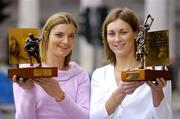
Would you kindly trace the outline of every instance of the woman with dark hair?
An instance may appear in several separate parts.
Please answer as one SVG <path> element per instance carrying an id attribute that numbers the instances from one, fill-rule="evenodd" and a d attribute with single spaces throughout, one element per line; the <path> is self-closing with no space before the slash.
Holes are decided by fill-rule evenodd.
<path id="1" fill-rule="evenodd" d="M 135 40 L 139 32 L 140 28 L 140 24 L 135 14 L 131 9 L 127 8 L 116 8 L 111 11 L 106 18 L 103 24 L 102 34 L 104 45 L 104 50 L 109 64 L 103 67 L 97 69 L 93 72 L 91 82 L 91 90 L 90 111 L 90 115 L 91 119 L 172 119 L 171 98 L 171 81 L 167 81 L 160 77 L 156 79 L 157 83 L 156 85 L 151 81 L 137 81 L 125 82 L 121 80 L 121 71 L 131 69 L 137 69 L 141 66 L 141 62 L 136 59 L 136 50 Z M 158 69 L 159 67 L 155 67 Z"/>
<path id="2" fill-rule="evenodd" d="M 89 77 L 87 72 L 76 63 L 70 61 L 72 52 L 72 48 L 74 47 L 76 40 L 76 36 L 78 29 L 78 27 L 75 21 L 69 13 L 61 12 L 53 15 L 48 19 L 43 28 L 40 43 L 40 53 L 42 61 L 42 67 L 47 67 L 49 66 L 54 67 L 58 67 L 58 77 L 33 79 L 23 80 L 22 78 L 18 79 L 14 74 L 13 80 L 14 82 L 14 95 L 16 110 L 16 119 L 89 119 L 89 110 L 90 82 Z M 29 65 L 21 65 L 21 67 L 26 67 Z"/>

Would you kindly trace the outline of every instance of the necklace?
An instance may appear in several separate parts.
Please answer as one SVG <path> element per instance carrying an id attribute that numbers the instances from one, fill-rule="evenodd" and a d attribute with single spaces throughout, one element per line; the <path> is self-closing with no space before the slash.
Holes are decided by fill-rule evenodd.
<path id="1" fill-rule="evenodd" d="M 118 68 L 118 66 L 115 67 L 115 70 L 119 72 L 129 70 L 134 69 L 140 66 L 140 62 L 136 62 L 134 65 L 130 66 L 129 66 L 126 68 L 120 68 L 122 69 Z"/>

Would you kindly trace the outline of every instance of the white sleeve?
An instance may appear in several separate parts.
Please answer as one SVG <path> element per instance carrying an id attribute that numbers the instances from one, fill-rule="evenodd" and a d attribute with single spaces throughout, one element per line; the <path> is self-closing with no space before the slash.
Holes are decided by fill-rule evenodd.
<path id="1" fill-rule="evenodd" d="M 172 98 L 171 100 L 172 96 L 172 88 L 171 81 L 168 81 L 166 86 L 163 88 L 164 96 L 164 97 L 159 106 L 154 108 L 153 112 L 154 118 L 155 119 L 173 119 L 172 110 L 172 106 L 171 102 L 172 104 Z"/>
<path id="2" fill-rule="evenodd" d="M 105 107 L 105 91 L 103 85 L 104 87 L 103 81 L 104 83 L 103 79 L 104 80 L 103 72 L 96 70 L 95 70 L 92 75 L 91 82 L 91 92 L 90 107 L 90 118 L 93 119 L 108 119 L 108 115 Z"/>

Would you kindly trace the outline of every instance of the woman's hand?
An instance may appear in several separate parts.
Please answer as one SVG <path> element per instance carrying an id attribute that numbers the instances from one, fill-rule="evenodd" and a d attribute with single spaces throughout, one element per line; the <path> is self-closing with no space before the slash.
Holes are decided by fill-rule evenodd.
<path id="1" fill-rule="evenodd" d="M 57 101 L 62 101 L 64 98 L 64 93 L 62 89 L 61 89 L 57 80 L 50 78 L 38 78 L 40 79 L 35 79 L 34 82 L 41 86 L 46 92 L 48 95 L 54 98 L 55 98 L 56 101 L 59 102 Z"/>
<path id="2" fill-rule="evenodd" d="M 24 79 L 20 77 L 19 79 L 15 74 L 12 79 L 13 81 L 14 82 L 18 84 L 18 85 L 24 89 L 30 89 L 34 87 L 33 79 Z"/>
<path id="3" fill-rule="evenodd" d="M 152 92 L 153 103 L 154 107 L 158 107 L 159 106 L 161 102 L 164 97 L 163 87 L 166 86 L 167 82 L 165 79 L 161 78 L 157 78 L 155 83 L 152 81 L 147 81 L 147 83 L 150 87 Z"/>
<path id="4" fill-rule="evenodd" d="M 130 95 L 131 94 L 140 86 L 145 82 L 143 81 L 135 81 L 127 82 L 121 81 L 119 84 L 118 88 L 116 88 L 118 89 L 114 91 L 116 92 L 113 92 L 112 96 L 118 105 L 119 104 L 120 104 L 126 96 L 126 95 Z"/>
<path id="5" fill-rule="evenodd" d="M 105 106 L 109 116 L 110 115 L 111 115 L 122 102 L 126 96 L 127 95 L 131 94 L 140 86 L 145 82 L 139 81 L 126 82 L 120 81 L 118 86 L 117 90 L 115 90 L 106 102 Z"/>
<path id="6" fill-rule="evenodd" d="M 119 87 L 119 91 L 125 94 L 126 95 L 132 94 L 136 89 L 144 83 L 143 81 L 137 81 L 125 82 L 121 81 Z"/>

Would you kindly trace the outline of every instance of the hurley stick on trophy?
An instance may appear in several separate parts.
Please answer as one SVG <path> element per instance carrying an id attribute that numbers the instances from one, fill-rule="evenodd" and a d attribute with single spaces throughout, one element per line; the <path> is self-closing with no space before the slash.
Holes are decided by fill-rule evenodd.
<path id="1" fill-rule="evenodd" d="M 168 32 L 167 30 L 157 31 L 152 32 L 148 32 L 154 20 L 155 19 L 150 16 L 152 15 L 148 15 L 143 24 L 143 25 L 140 26 L 140 31 L 137 36 L 136 39 L 136 59 L 141 61 L 141 66 L 136 70 L 132 70 L 122 71 L 121 73 L 121 77 L 123 81 L 129 81 L 140 80 L 138 81 L 147 80 L 156 80 L 156 78 L 163 78 L 167 80 L 170 80 L 172 77 L 172 72 L 167 70 L 166 70 L 165 66 L 169 64 L 169 60 L 164 61 L 166 60 L 163 59 L 169 59 L 169 52 L 168 54 L 169 45 L 168 40 L 169 42 Z M 155 67 L 157 66 L 162 67 L 161 70 L 156 70 Z M 156 54 L 157 53 L 161 51 L 167 51 L 166 53 L 162 53 Z M 160 55 L 162 54 L 167 54 L 165 55 Z M 161 50 L 159 51 L 158 50 L 159 48 Z M 156 49 L 158 49 L 157 50 L 153 50 Z"/>

